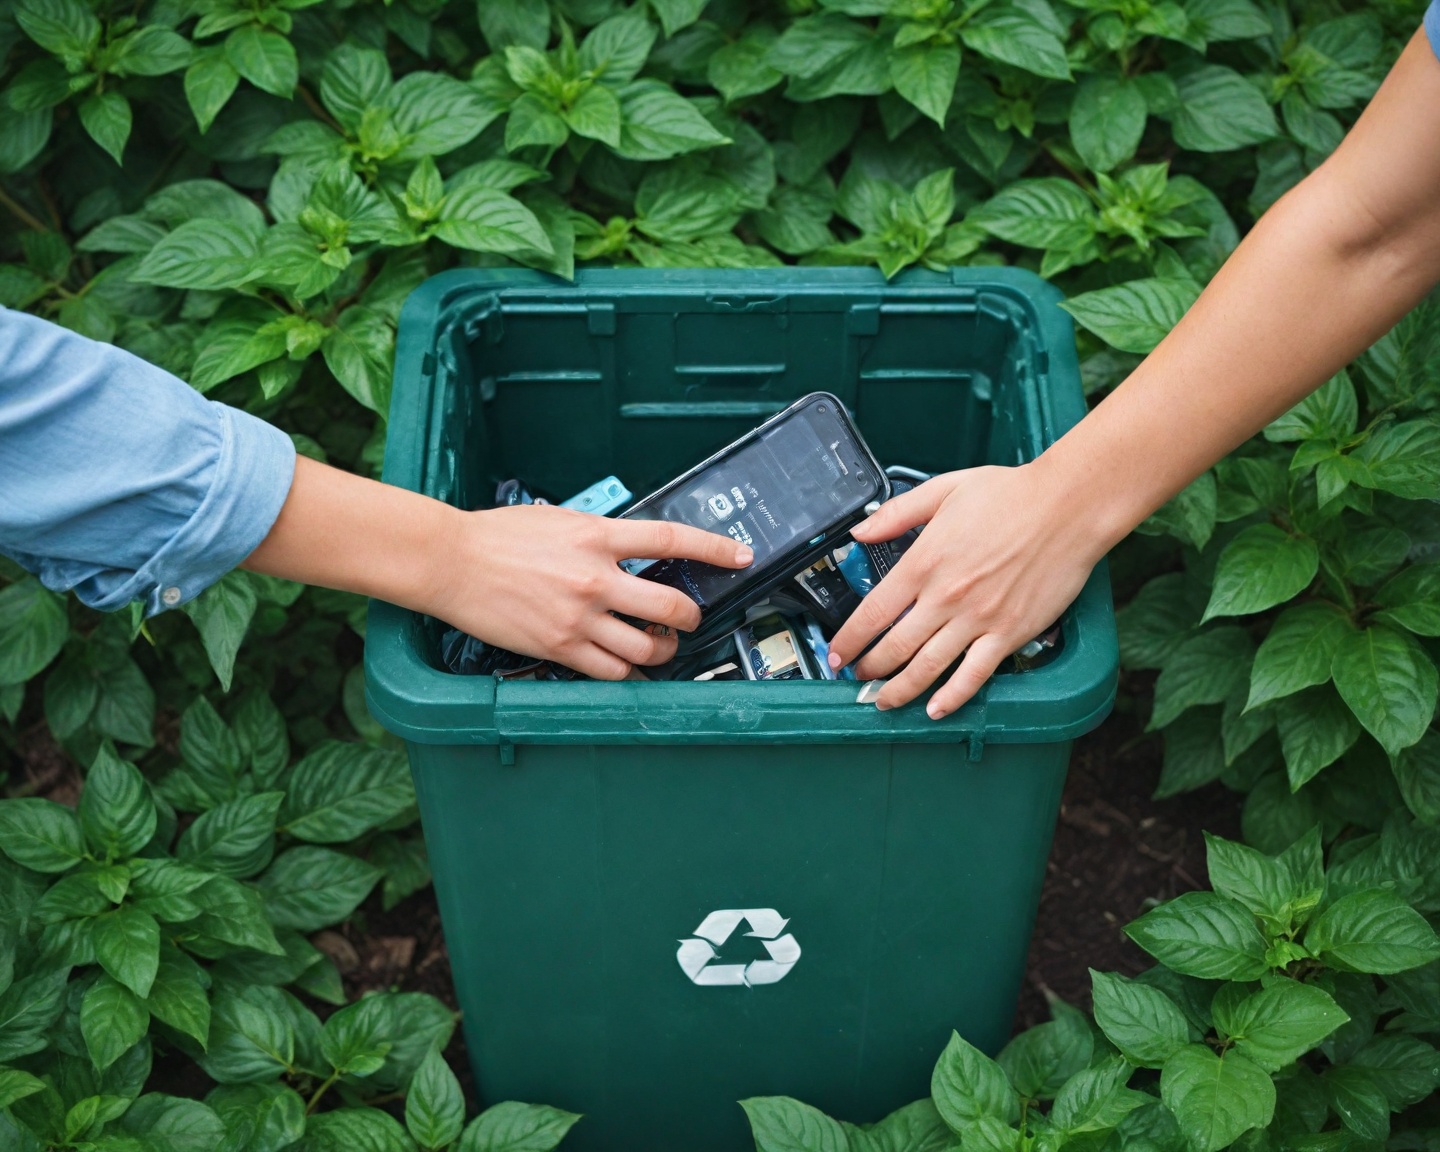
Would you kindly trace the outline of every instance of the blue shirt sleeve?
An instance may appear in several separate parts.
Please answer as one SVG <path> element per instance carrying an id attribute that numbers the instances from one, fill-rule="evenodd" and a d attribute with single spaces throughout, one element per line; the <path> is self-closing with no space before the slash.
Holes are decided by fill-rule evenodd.
<path id="1" fill-rule="evenodd" d="M 74 591 L 83 602 L 101 610 L 117 610 L 138 599 L 151 614 L 186 603 L 234 567 L 261 543 L 280 512 L 294 476 L 295 449 L 288 435 L 248 413 L 206 399 L 183 381 L 119 348 L 88 339 L 33 316 L 0 308 L 0 550 L 57 591 Z"/>
<path id="2" fill-rule="evenodd" d="M 1433 51 L 1440 57 L 1440 0 L 1432 0 L 1425 13 L 1423 21 L 1423 26 Z"/>

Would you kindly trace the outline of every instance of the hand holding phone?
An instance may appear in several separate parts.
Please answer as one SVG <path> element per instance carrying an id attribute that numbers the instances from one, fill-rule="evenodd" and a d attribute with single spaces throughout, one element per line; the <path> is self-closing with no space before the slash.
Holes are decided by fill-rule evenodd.
<path id="1" fill-rule="evenodd" d="M 690 559 L 721 570 L 741 569 L 753 559 L 752 551 L 729 537 L 681 524 L 610 519 L 554 506 L 529 504 L 460 514 L 458 537 L 446 544 L 444 564 L 423 609 L 448 624 L 497 647 L 555 662 L 598 679 L 624 679 L 635 665 L 661 664 L 675 656 L 677 630 L 692 630 L 700 624 L 700 607 L 678 590 L 623 572 L 618 561 L 637 555 Z M 645 631 L 616 617 L 620 614 L 660 625 Z"/>

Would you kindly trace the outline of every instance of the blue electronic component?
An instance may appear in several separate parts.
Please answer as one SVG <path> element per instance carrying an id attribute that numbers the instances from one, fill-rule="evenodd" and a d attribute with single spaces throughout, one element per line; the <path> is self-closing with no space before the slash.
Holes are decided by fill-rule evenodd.
<path id="1" fill-rule="evenodd" d="M 633 495 L 618 478 L 612 475 L 590 486 L 581 492 L 562 502 L 561 507 L 601 515 L 607 515 L 618 510 L 631 501 Z"/>

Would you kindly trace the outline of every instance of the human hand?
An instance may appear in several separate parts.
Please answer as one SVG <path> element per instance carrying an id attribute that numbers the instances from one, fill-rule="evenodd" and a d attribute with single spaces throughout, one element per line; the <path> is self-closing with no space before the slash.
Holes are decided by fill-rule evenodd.
<path id="1" fill-rule="evenodd" d="M 937 720 L 959 708 L 979 690 L 1001 661 L 1056 621 L 1077 595 L 1110 542 L 1064 501 L 1065 489 L 1048 482 L 1038 461 L 1017 467 L 980 467 L 941 475 L 888 502 L 852 532 L 857 541 L 873 543 L 891 539 L 916 526 L 928 525 L 892 570 L 865 599 L 830 644 L 830 664 L 837 669 L 849 663 L 888 625 L 895 625 L 855 667 L 861 680 L 884 678 L 904 666 L 883 688 L 876 703 L 883 710 L 911 702 L 964 652 L 963 663 L 930 700 L 926 712 Z"/>
<path id="2" fill-rule="evenodd" d="M 678 590 L 625 573 L 617 563 L 626 558 L 688 558 L 728 568 L 742 568 L 753 560 L 751 550 L 725 535 L 668 522 L 610 519 L 553 506 L 525 505 L 461 514 L 456 539 L 446 540 L 437 585 L 425 610 L 451 625 L 499 647 L 553 661 L 598 679 L 625 679 L 636 665 L 657 665 L 673 658 L 678 641 L 674 630 L 691 631 L 701 622 L 700 607 Z M 614 612 L 653 623 L 644 631 L 617 618 Z"/>

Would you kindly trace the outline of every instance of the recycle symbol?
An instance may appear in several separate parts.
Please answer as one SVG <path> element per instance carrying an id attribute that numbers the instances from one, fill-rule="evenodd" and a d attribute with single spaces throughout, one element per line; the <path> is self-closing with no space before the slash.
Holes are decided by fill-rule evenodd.
<path id="1" fill-rule="evenodd" d="M 788 921 L 772 908 L 760 909 L 730 909 L 711 912 L 696 929 L 694 937 L 681 940 L 677 955 L 678 964 L 693 983 L 704 986 L 751 986 L 777 983 L 786 976 L 802 954 L 794 935 L 783 933 Z M 768 953 L 770 959 L 753 961 L 748 964 L 712 964 L 718 956 L 717 948 L 724 945 L 743 920 L 751 928 L 744 935 L 759 939 Z"/>

